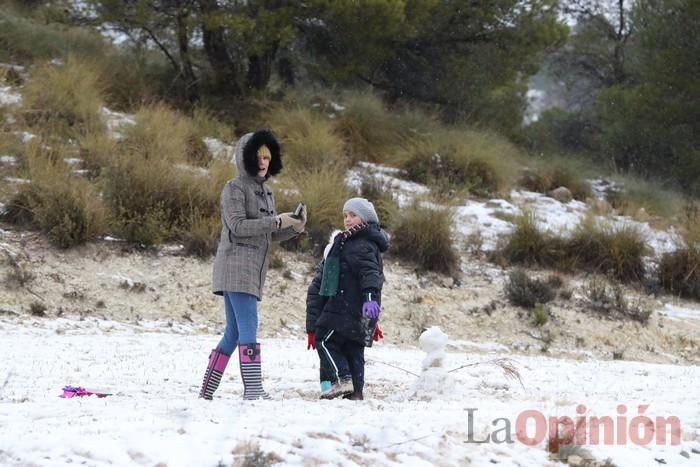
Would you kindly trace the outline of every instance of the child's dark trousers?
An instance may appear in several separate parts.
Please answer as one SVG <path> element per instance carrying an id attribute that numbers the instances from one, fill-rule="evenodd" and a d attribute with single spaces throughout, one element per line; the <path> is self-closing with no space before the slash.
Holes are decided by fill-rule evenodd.
<path id="1" fill-rule="evenodd" d="M 354 393 L 362 394 L 364 383 L 364 351 L 365 347 L 363 343 L 348 339 L 331 329 L 318 328 L 315 335 L 316 348 L 320 358 L 320 382 L 328 381 L 332 383 L 352 378 Z"/>

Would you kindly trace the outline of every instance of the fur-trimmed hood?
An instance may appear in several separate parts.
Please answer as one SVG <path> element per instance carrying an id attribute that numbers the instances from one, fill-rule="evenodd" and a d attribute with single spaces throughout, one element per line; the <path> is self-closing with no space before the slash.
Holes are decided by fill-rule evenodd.
<path id="1" fill-rule="evenodd" d="M 258 168 L 257 151 L 263 145 L 267 146 L 271 153 L 271 160 L 266 178 L 279 174 L 283 166 L 282 162 L 280 146 L 272 132 L 268 130 L 258 130 L 258 131 L 245 134 L 238 141 L 235 147 L 235 162 L 240 174 L 246 174 L 257 179 Z"/>

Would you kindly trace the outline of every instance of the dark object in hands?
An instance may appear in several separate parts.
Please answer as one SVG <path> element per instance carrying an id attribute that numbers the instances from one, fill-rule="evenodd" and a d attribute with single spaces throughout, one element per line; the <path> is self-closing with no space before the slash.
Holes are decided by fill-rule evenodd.
<path id="1" fill-rule="evenodd" d="M 304 206 L 304 204 L 300 202 L 295 209 L 291 217 L 292 217 L 296 219 L 300 219 Z"/>

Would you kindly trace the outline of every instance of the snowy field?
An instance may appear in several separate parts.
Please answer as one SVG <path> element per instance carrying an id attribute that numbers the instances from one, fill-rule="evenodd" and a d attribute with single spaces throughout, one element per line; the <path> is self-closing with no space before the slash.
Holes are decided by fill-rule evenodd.
<path id="1" fill-rule="evenodd" d="M 263 339 L 263 370 L 273 401 L 240 401 L 242 390 L 237 365 L 230 366 L 212 402 L 196 399 L 208 353 L 219 337 L 188 328 L 158 323 L 136 326 L 96 320 L 59 319 L 26 322 L 0 320 L 0 466 L 132 465 L 190 466 L 241 465 L 257 451 L 258 459 L 289 465 L 422 465 L 529 466 L 558 465 L 549 456 L 539 417 L 578 417 L 587 422 L 609 416 L 616 429 L 626 433 L 626 443 L 616 437 L 608 444 L 584 446 L 598 462 L 609 458 L 617 466 L 700 465 L 700 414 L 697 400 L 700 367 L 665 365 L 620 361 L 577 361 L 503 354 L 503 350 L 463 353 L 448 345 L 443 367 L 421 372 L 425 353 L 418 348 L 403 349 L 381 344 L 367 350 L 366 401 L 317 401 L 317 357 L 306 349 L 305 339 Z M 107 397 L 59 398 L 64 384 L 104 389 L 114 394 Z M 666 443 L 659 443 L 658 416 L 670 423 L 677 416 L 681 431 L 674 446 L 672 430 L 666 430 Z M 502 368 L 487 362 L 508 356 L 523 381 L 507 377 Z M 648 405 L 643 415 L 652 423 L 636 437 L 630 433 L 641 405 Z M 521 440 L 537 442 L 532 447 Z M 654 439 L 644 443 L 647 433 Z"/>

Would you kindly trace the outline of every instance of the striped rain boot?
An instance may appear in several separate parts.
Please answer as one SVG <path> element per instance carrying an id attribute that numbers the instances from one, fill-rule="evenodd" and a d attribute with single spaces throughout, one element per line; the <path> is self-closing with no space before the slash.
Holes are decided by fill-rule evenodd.
<path id="1" fill-rule="evenodd" d="M 212 400 L 213 394 L 219 385 L 225 369 L 229 360 L 230 356 L 223 353 L 216 349 L 211 352 L 209 358 L 209 362 L 203 379 L 203 383 L 199 394 L 199 398 L 203 398 L 207 400 Z"/>
<path id="2" fill-rule="evenodd" d="M 272 399 L 263 389 L 262 383 L 261 360 L 261 352 L 259 343 L 251 343 L 249 344 L 239 344 L 239 354 L 241 374 L 244 386 L 244 392 L 243 399 L 247 400 L 266 399 Z"/>

